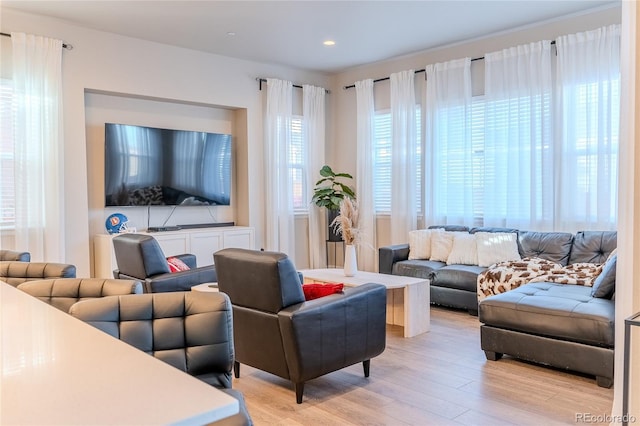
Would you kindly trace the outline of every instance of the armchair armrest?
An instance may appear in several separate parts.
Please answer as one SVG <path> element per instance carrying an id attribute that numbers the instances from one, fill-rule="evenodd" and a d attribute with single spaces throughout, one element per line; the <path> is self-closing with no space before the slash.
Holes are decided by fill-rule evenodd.
<path id="1" fill-rule="evenodd" d="M 280 311 L 278 317 L 292 382 L 303 382 L 343 367 L 370 359 L 383 352 L 386 344 L 386 287 L 380 284 L 368 283 L 357 287 L 345 288 L 344 294 L 336 294 L 290 306 Z"/>
<path id="2" fill-rule="evenodd" d="M 198 284 L 217 281 L 217 276 L 214 265 L 202 267 L 179 272 L 161 274 L 145 279 L 145 292 L 150 293 L 170 292 L 179 291 L 189 291 L 193 286 Z"/>
<path id="3" fill-rule="evenodd" d="M 387 246 L 379 248 L 379 272 L 386 274 L 392 274 L 394 262 L 395 263 L 399 261 L 407 260 L 409 256 L 409 243 L 405 244 L 400 244 Z"/>

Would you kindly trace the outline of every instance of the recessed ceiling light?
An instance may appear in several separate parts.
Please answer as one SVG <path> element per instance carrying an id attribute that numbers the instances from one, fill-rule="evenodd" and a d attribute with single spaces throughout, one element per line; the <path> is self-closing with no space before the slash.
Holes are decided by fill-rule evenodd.
<path id="1" fill-rule="evenodd" d="M 226 35 L 231 37 L 236 35 L 236 33 L 231 31 L 229 32 L 227 32 Z"/>
<path id="2" fill-rule="evenodd" d="M 336 44 L 335 41 L 331 40 L 327 40 L 322 43 L 326 46 L 332 46 Z"/>

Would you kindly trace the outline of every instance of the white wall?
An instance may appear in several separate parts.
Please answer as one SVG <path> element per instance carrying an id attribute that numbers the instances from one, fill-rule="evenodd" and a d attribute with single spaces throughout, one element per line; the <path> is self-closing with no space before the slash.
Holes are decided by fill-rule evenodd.
<path id="1" fill-rule="evenodd" d="M 323 74 L 224 57 L 83 28 L 61 20 L 19 12 L 0 6 L 2 32 L 18 31 L 58 38 L 73 45 L 75 49 L 63 52 L 64 118 L 64 157 L 65 261 L 77 265 L 78 276 L 89 276 L 91 261 L 91 235 L 96 229 L 89 221 L 96 221 L 105 214 L 92 203 L 95 192 L 89 185 L 95 183 L 93 167 L 100 161 L 93 158 L 93 144 L 99 131 L 93 127 L 105 108 L 94 103 L 94 97 L 85 93 L 120 94 L 125 103 L 136 98 L 159 100 L 168 106 L 161 114 L 168 115 L 175 104 L 183 103 L 211 108 L 221 107 L 235 111 L 233 135 L 246 140 L 246 146 L 238 146 L 236 169 L 236 188 L 235 221 L 240 224 L 256 227 L 256 247 L 261 247 L 263 239 L 262 140 L 263 97 L 258 87 L 255 77 L 271 77 L 287 79 L 299 84 L 310 84 L 327 87 L 330 79 Z M 175 126 L 189 125 L 188 120 L 175 117 Z M 85 100 L 90 103 L 87 111 Z"/>

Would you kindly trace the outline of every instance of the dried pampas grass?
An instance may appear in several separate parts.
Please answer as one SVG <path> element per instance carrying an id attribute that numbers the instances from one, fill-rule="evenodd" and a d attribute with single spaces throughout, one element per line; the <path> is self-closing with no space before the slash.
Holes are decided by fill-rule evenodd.
<path id="1" fill-rule="evenodd" d="M 359 225 L 359 214 L 357 202 L 350 198 L 346 197 L 341 201 L 339 214 L 330 225 L 334 228 L 334 230 L 342 235 L 342 238 L 347 245 L 353 245 L 359 243 L 361 235 L 358 227 Z"/>

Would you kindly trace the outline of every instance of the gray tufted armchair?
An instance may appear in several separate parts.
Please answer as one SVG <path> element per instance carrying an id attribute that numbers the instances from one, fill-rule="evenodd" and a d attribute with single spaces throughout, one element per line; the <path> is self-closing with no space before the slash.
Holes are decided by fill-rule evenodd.
<path id="1" fill-rule="evenodd" d="M 114 278 L 141 280 L 144 284 L 144 292 L 151 293 L 182 291 L 187 291 L 192 287 L 199 284 L 216 281 L 216 271 L 213 265 L 200 267 L 196 267 L 196 257 L 192 254 L 184 254 L 176 256 L 192 269 L 189 270 L 171 273 L 166 258 L 157 240 L 152 236 L 143 234 L 125 233 L 113 238 L 114 250 L 118 267 L 114 272 Z"/>
<path id="2" fill-rule="evenodd" d="M 30 281 L 54 278 L 76 278 L 76 269 L 75 265 L 58 263 L 36 262 L 14 261 L 0 261 L 0 281 L 3 281 L 16 287 L 23 282 Z"/>
<path id="3" fill-rule="evenodd" d="M 71 307 L 70 314 L 119 339 L 231 395 L 239 401 L 240 413 L 216 423 L 222 425 L 251 425 L 252 421 L 246 409 L 242 394 L 232 389 L 231 369 L 234 361 L 233 326 L 231 305 L 227 296 L 221 293 L 183 292 L 114 296 L 80 301 Z M 171 383 L 167 383 L 167 390 L 172 392 Z"/>
<path id="4" fill-rule="evenodd" d="M 0 250 L 0 261 L 13 261 L 30 262 L 30 252 L 24 252 L 9 250 Z"/>
<path id="5" fill-rule="evenodd" d="M 343 294 L 336 294 L 306 302 L 298 273 L 293 264 L 285 254 L 241 249 L 224 249 L 214 254 L 218 277 L 219 290 L 228 294 L 233 305 L 234 319 L 234 337 L 236 349 L 235 375 L 239 378 L 240 362 L 291 381 L 294 385 L 297 403 L 301 403 L 306 381 L 360 362 L 363 363 L 365 377 L 369 376 L 370 360 L 384 351 L 386 342 L 386 288 L 381 284 L 370 283 L 346 289 Z"/>
<path id="6" fill-rule="evenodd" d="M 108 279 L 96 278 L 61 278 L 59 279 L 50 279 L 24 282 L 18 285 L 19 289 L 63 311 L 68 313 L 72 305 L 79 301 L 89 299 L 115 295 L 136 294 L 141 294 L 143 291 L 141 281 L 131 280 Z"/>

